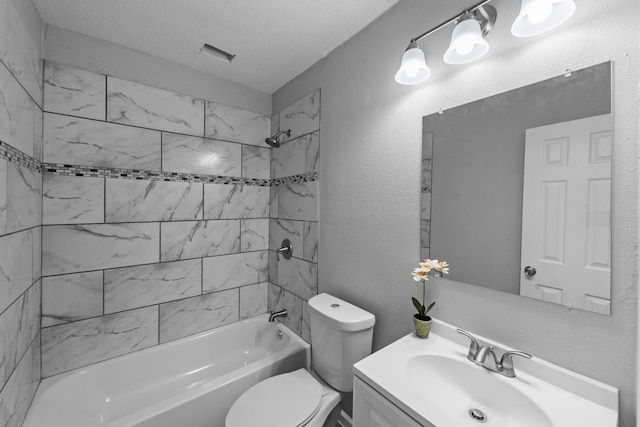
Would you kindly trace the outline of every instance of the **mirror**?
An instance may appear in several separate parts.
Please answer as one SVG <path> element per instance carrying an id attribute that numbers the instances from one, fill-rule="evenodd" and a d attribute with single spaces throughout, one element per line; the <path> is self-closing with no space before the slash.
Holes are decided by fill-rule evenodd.
<path id="1" fill-rule="evenodd" d="M 451 266 L 449 279 L 603 314 L 610 315 L 610 280 L 611 246 L 610 223 L 612 127 L 611 110 L 611 61 L 423 117 L 421 256 L 446 260 Z"/>

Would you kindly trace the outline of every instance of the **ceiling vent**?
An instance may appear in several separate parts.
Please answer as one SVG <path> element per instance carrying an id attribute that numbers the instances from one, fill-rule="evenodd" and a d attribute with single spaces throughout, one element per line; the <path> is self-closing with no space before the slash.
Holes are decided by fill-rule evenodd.
<path id="1" fill-rule="evenodd" d="M 209 44 L 205 43 L 202 48 L 201 52 L 214 56 L 221 58 L 231 63 L 236 56 L 236 55 L 227 52 Z"/>

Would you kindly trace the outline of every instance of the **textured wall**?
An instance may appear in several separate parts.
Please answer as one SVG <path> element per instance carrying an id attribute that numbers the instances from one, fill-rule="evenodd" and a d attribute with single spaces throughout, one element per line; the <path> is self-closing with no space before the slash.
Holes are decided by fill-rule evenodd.
<path id="1" fill-rule="evenodd" d="M 0 425 L 8 427 L 20 427 L 40 380 L 40 338 L 39 334 L 41 281 L 40 247 L 41 235 L 41 195 L 42 181 L 40 160 L 42 149 L 42 85 L 41 48 L 42 26 L 39 15 L 30 1 L 12 0 L 0 0 L 0 248 Z"/>
<path id="2" fill-rule="evenodd" d="M 465 66 L 448 66 L 440 59 L 447 47 L 451 29 L 434 34 L 423 44 L 433 72 L 431 80 L 419 86 L 403 87 L 393 81 L 402 53 L 410 38 L 443 21 L 470 4 L 461 0 L 448 2 L 405 0 L 275 94 L 273 108 L 275 112 L 318 87 L 322 90 L 322 125 L 320 167 L 324 176 L 320 184 L 319 249 L 319 292 L 331 292 L 376 314 L 375 345 L 378 349 L 412 330 L 410 297 L 420 291 L 408 274 L 419 255 L 421 134 L 422 116 L 562 74 L 566 68 L 578 69 L 612 59 L 613 63 L 614 156 L 612 314 L 609 318 L 445 280 L 433 283 L 428 296 L 438 301 L 434 316 L 620 388 L 622 426 L 635 425 L 638 234 L 638 59 L 639 10 L 636 0 L 587 0 L 579 2 L 576 14 L 564 26 L 544 36 L 520 40 L 510 35 L 510 26 L 518 11 L 519 1 L 494 0 L 500 16 L 492 33 L 487 38 L 492 48 L 485 59 Z"/>
<path id="3" fill-rule="evenodd" d="M 44 72 L 44 148 L 42 264 L 42 377 L 46 377 L 266 312 L 268 269 L 270 150 L 263 142 L 272 125 L 268 116 L 47 61 Z"/>

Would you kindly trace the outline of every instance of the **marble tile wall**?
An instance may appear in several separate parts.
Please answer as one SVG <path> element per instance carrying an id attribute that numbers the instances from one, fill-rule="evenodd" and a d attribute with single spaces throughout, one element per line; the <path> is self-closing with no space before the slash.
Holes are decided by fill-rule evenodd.
<path id="1" fill-rule="evenodd" d="M 40 365 L 41 279 L 41 229 L 42 179 L 41 170 L 42 136 L 42 72 L 40 43 L 42 27 L 39 15 L 30 1 L 0 0 L 0 377 L 0 425 L 10 427 L 21 426 L 39 383 L 41 375 Z"/>
<path id="2" fill-rule="evenodd" d="M 15 148 L 28 155 L 39 159 L 37 155 L 41 145 L 42 135 L 42 112 L 39 106 L 23 88 L 5 65 L 0 68 L 0 90 L 3 96 L 0 100 L 0 139 Z"/>
<path id="3" fill-rule="evenodd" d="M 53 63 L 44 64 L 44 133 L 42 201 L 43 219 L 42 244 L 42 377 L 49 376 L 267 312 L 268 304 L 269 202 L 271 171 L 271 149 L 262 143 L 270 132 L 270 118 L 255 113 Z M 299 212 L 291 208 L 300 217 L 311 209 L 307 205 Z M 284 206 L 292 198 L 284 195 Z"/>
<path id="4" fill-rule="evenodd" d="M 270 119 L 263 115 L 53 63 L 41 64 L 39 46 L 23 24 L 13 0 L 0 0 L 0 20 L 15 20 L 0 27 L 0 146 L 20 153 L 20 162 L 0 154 L 0 268 L 4 284 L 0 288 L 1 365 L 0 424 L 20 426 L 40 379 L 262 313 L 286 307 L 290 313 L 285 323 L 308 341 L 310 336 L 307 300 L 318 292 L 317 273 L 320 91 L 316 91 Z M 262 144 L 265 137 L 280 128 L 292 128 L 292 134 L 277 153 Z M 294 257 L 288 262 L 276 258 L 274 250 L 285 236 L 294 241 Z"/>
<path id="5" fill-rule="evenodd" d="M 320 136 L 320 91 L 317 90 L 271 117 L 272 135 L 279 130 L 291 129 L 292 133 L 279 148 L 271 150 L 271 173 L 272 183 L 269 198 L 270 209 L 268 270 L 268 310 L 288 309 L 288 317 L 281 320 L 304 339 L 310 342 L 310 331 L 308 305 L 307 300 L 318 293 L 318 191 Z M 292 259 L 277 258 L 275 250 L 281 247 L 281 242 L 286 238 L 291 241 L 293 248 Z"/>
<path id="6" fill-rule="evenodd" d="M 265 150 L 264 140 L 265 134 L 269 134 L 271 126 L 269 117 L 255 113 L 220 104 L 212 102 L 206 102 L 206 120 L 205 137 L 223 140 L 240 142 L 260 147 Z"/>

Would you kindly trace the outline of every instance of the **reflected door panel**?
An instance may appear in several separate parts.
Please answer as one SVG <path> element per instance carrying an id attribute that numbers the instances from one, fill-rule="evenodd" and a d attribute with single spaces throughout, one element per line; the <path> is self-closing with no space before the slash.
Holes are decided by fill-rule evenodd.
<path id="1" fill-rule="evenodd" d="M 611 115 L 598 116 L 540 127 L 526 130 L 523 196 L 523 212 L 521 250 L 521 269 L 520 294 L 525 296 L 604 314 L 610 314 L 611 218 Z M 525 265 L 536 268 L 536 274 L 527 276 L 524 272 Z"/>

